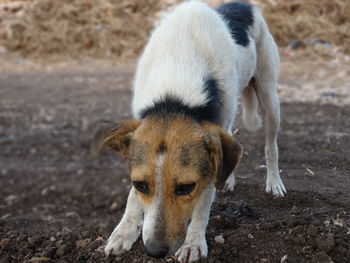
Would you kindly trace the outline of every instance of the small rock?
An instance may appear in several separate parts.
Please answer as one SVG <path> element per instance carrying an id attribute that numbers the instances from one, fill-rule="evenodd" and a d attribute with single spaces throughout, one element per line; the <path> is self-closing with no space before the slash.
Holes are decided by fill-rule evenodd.
<path id="1" fill-rule="evenodd" d="M 115 202 L 110 206 L 110 210 L 114 212 L 115 211 L 117 211 L 120 207 L 121 206 L 117 203 Z"/>
<path id="2" fill-rule="evenodd" d="M 78 241 L 77 240 L 76 246 L 79 248 L 84 248 L 86 246 L 87 242 L 87 240 L 82 239 Z"/>
<path id="3" fill-rule="evenodd" d="M 335 219 L 337 220 L 334 220 L 333 224 L 336 226 L 340 227 L 344 227 L 346 224 L 344 220 L 339 218 Z"/>
<path id="4" fill-rule="evenodd" d="M 325 220 L 327 221 L 324 221 L 324 225 L 327 227 L 331 226 L 330 225 L 330 221 L 329 220 Z"/>
<path id="5" fill-rule="evenodd" d="M 287 262 L 288 258 L 288 255 L 286 255 L 288 254 L 284 255 L 281 259 L 280 263 L 287 263 L 288 261 Z"/>
<path id="6" fill-rule="evenodd" d="M 65 215 L 65 217 L 70 218 L 79 218 L 79 214 L 77 212 L 71 211 L 73 212 L 67 212 Z"/>
<path id="7" fill-rule="evenodd" d="M 11 242 L 11 240 L 6 238 L 5 239 L 1 239 L 0 243 L 0 247 L 3 248 L 10 244 Z"/>
<path id="8" fill-rule="evenodd" d="M 301 253 L 305 255 L 308 255 L 312 253 L 312 247 L 310 246 L 306 246 L 301 249 Z"/>
<path id="9" fill-rule="evenodd" d="M 311 261 L 313 263 L 334 263 L 330 257 L 324 252 L 322 251 L 323 252 L 319 252 L 314 255 Z"/>
<path id="10" fill-rule="evenodd" d="M 11 205 L 15 203 L 18 198 L 16 195 L 11 195 L 5 198 L 5 203 L 6 201 L 7 205 Z"/>
<path id="11" fill-rule="evenodd" d="M 254 236 L 251 234 L 249 234 L 247 235 L 249 239 L 254 239 Z"/>
<path id="12" fill-rule="evenodd" d="M 260 263 L 270 263 L 270 260 L 266 258 L 262 258 L 261 260 L 260 258 Z"/>
<path id="13" fill-rule="evenodd" d="M 95 250 L 100 253 L 104 253 L 105 246 L 103 245 L 100 246 Z"/>
<path id="14" fill-rule="evenodd" d="M 57 241 L 56 240 L 56 238 L 54 237 L 50 237 L 50 241 L 53 242 Z"/>
<path id="15" fill-rule="evenodd" d="M 4 215 L 0 217 L 1 220 L 4 220 L 10 217 L 12 215 L 8 213 L 9 214 L 4 214 Z"/>
<path id="16" fill-rule="evenodd" d="M 224 244 L 225 240 L 222 235 L 219 235 L 215 237 L 214 236 L 214 240 L 215 242 L 220 244 Z"/>

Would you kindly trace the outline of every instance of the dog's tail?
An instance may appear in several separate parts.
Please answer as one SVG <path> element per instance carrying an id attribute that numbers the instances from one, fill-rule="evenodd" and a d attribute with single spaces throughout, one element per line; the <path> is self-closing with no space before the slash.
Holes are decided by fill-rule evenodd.
<path id="1" fill-rule="evenodd" d="M 258 113 L 259 103 L 256 92 L 254 88 L 254 84 L 255 80 L 253 79 L 252 79 L 248 86 L 243 90 L 242 95 L 243 120 L 244 126 L 250 131 L 256 131 L 261 128 L 262 122 L 260 117 Z"/>

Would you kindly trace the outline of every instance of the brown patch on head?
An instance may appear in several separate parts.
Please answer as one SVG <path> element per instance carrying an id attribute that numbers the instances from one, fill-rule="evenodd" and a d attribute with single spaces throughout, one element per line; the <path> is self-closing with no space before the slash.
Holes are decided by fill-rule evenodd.
<path id="1" fill-rule="evenodd" d="M 146 162 L 147 154 L 146 150 L 147 144 L 143 142 L 139 142 L 139 141 L 133 139 L 132 141 L 131 139 L 130 149 L 129 160 L 129 164 L 130 168 L 134 168 L 143 164 Z"/>
<path id="2" fill-rule="evenodd" d="M 204 190 L 214 182 L 219 186 L 219 182 L 224 181 L 237 164 L 241 155 L 242 149 L 233 137 L 223 132 L 220 127 L 209 123 L 201 124 L 185 116 L 174 116 L 170 118 L 150 117 L 138 122 L 124 122 L 115 129 L 110 130 L 105 137 L 105 143 L 121 154 L 129 159 L 130 164 L 132 181 L 147 185 L 147 191 L 137 190 L 145 213 L 144 223 L 151 219 L 157 224 L 148 231 L 143 231 L 144 238 L 158 240 L 167 244 L 174 249 L 184 240 L 187 225 L 190 220 L 195 206 Z M 186 192 L 186 188 L 191 190 Z"/>
<path id="3" fill-rule="evenodd" d="M 153 216 L 153 220 L 157 220 L 157 229 L 152 230 L 153 233 L 148 235 L 148 232 L 144 232 L 145 238 L 152 238 L 161 242 L 165 242 L 171 246 L 175 246 L 182 242 L 190 219 L 194 208 L 201 194 L 211 181 L 213 172 L 208 165 L 210 156 L 204 141 L 205 131 L 200 124 L 189 118 L 185 117 L 174 118 L 165 120 L 153 117 L 143 120 L 139 128 L 135 131 L 131 145 L 133 141 L 142 142 L 147 142 L 147 146 L 143 148 L 146 160 L 142 165 L 131 167 L 131 176 L 133 181 L 146 181 L 150 189 L 149 194 L 138 193 L 145 211 L 145 219 L 157 201 L 157 216 Z M 195 185 L 189 194 L 181 195 L 177 194 L 177 188 L 192 184 Z M 130 151 L 130 159 L 135 154 L 134 151 Z M 157 171 L 161 170 L 160 178 L 157 178 Z"/>
<path id="4" fill-rule="evenodd" d="M 191 165 L 197 166 L 198 172 L 199 172 L 201 176 L 206 177 L 208 176 L 208 153 L 205 144 L 203 140 L 199 140 L 201 141 L 193 141 L 185 143 L 181 146 L 181 150 L 179 158 L 180 164 L 182 166 L 187 167 Z"/>

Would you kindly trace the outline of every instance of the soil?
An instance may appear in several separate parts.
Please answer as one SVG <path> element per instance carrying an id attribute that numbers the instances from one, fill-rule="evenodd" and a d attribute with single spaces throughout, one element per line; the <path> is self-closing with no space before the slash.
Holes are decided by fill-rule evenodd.
<path id="1" fill-rule="evenodd" d="M 105 120 L 130 119 L 131 81 L 134 67 L 119 67 L 105 69 L 86 69 L 16 72 L 3 72 L 0 76 L 0 184 L 0 262 L 39 262 L 43 261 L 68 262 L 173 262 L 172 258 L 157 260 L 147 257 L 141 239 L 122 257 L 106 257 L 103 252 L 103 247 L 109 235 L 122 216 L 130 183 L 126 167 L 122 159 L 108 152 L 96 157 L 91 156 L 90 147 L 95 133 Z M 237 170 L 237 189 L 232 193 L 219 193 L 213 206 L 207 233 L 209 252 L 208 262 L 314 262 L 350 262 L 350 113 L 350 106 L 338 106 L 329 104 L 282 102 L 281 107 L 282 124 L 279 139 L 280 164 L 281 174 L 288 190 L 287 197 L 277 199 L 264 192 L 265 169 L 264 165 L 264 132 L 249 133 L 243 129 L 241 122 L 237 121 L 238 139 L 245 148 L 245 154 Z M 222 235 L 224 243 L 213 241 L 217 235 Z"/>

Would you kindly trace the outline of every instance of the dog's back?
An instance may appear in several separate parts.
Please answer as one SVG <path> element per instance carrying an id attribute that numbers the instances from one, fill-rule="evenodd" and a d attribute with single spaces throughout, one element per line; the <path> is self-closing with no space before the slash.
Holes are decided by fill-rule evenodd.
<path id="1" fill-rule="evenodd" d="M 254 75 L 257 61 L 256 50 L 256 44 L 262 35 L 270 35 L 263 19 L 257 8 L 247 3 L 231 3 L 220 6 L 215 10 L 200 2 L 192 1 L 180 5 L 163 19 L 152 35 L 138 63 L 134 86 L 133 114 L 136 119 L 145 118 L 148 113 L 156 110 L 185 111 L 191 114 L 200 121 L 206 120 L 220 125 L 229 132 L 232 126 L 240 93 L 247 86 Z M 247 103 L 257 107 L 256 95 L 249 93 Z M 250 113 L 253 119 L 257 119 L 255 111 Z"/>

